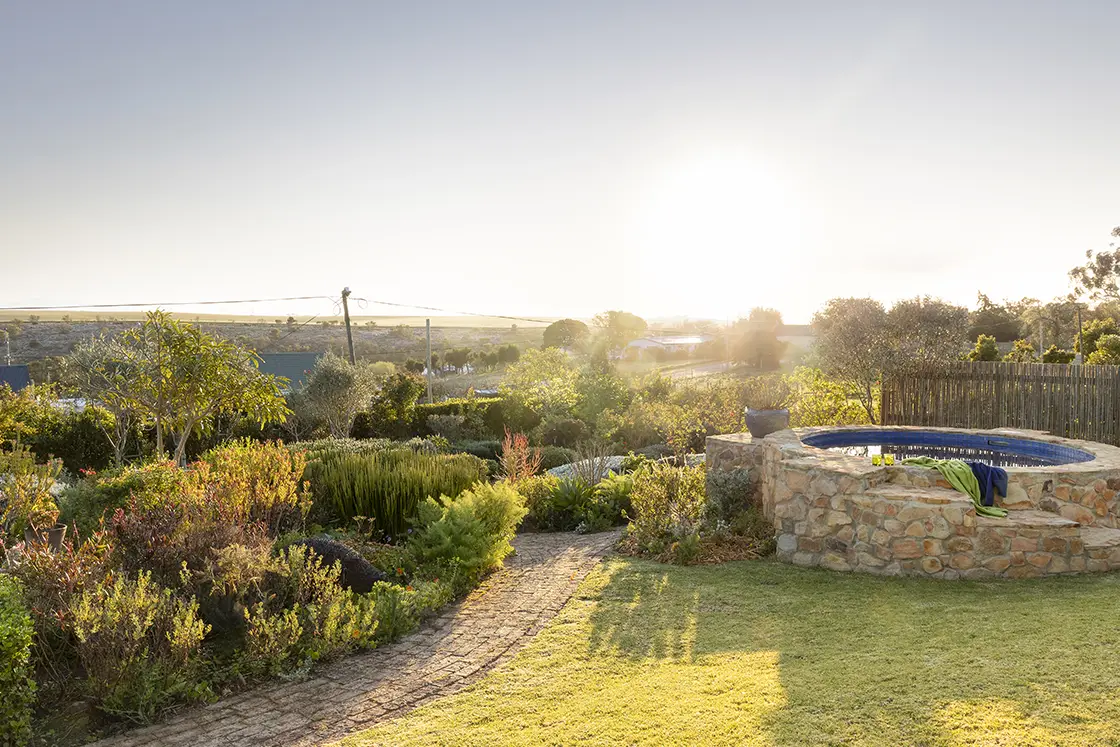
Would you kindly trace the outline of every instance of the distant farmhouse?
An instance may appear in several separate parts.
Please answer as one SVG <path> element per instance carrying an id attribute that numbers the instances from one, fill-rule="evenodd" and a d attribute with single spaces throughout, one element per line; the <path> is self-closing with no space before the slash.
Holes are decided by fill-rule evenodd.
<path id="1" fill-rule="evenodd" d="M 807 324 L 781 324 L 777 331 L 777 339 L 781 342 L 787 343 L 782 354 L 782 361 L 796 360 L 809 351 L 816 341 L 816 336 L 813 331 L 812 326 Z"/>
<path id="2" fill-rule="evenodd" d="M 310 352 L 281 352 L 277 353 L 264 353 L 259 355 L 261 359 L 259 370 L 263 373 L 288 379 L 288 383 L 283 387 L 283 391 L 297 391 L 303 387 L 311 371 L 319 359 L 325 354 Z"/>
<path id="3" fill-rule="evenodd" d="M 7 384 L 15 393 L 32 384 L 31 383 L 28 365 L 0 365 L 0 388 Z"/>
<path id="4" fill-rule="evenodd" d="M 639 338 L 632 341 L 626 346 L 624 353 L 626 357 L 653 358 L 667 355 L 684 357 L 695 353 L 698 346 L 702 344 L 716 339 L 715 335 L 703 334 L 692 335 L 658 336 L 651 336 Z"/>

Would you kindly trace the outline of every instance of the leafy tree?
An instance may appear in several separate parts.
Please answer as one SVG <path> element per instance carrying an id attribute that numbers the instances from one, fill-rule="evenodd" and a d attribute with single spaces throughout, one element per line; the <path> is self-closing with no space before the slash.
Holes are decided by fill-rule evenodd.
<path id="1" fill-rule="evenodd" d="M 1094 253 L 1091 249 L 1086 251 L 1087 262 L 1083 265 L 1073 268 L 1068 274 L 1074 286 L 1074 295 L 1078 297 L 1087 295 L 1093 300 L 1120 301 L 1120 249 L 1113 242 L 1108 250 Z M 1120 227 L 1115 227 L 1110 235 L 1115 238 L 1120 238 Z"/>
<path id="2" fill-rule="evenodd" d="M 1116 334 L 1104 334 L 1096 341 L 1096 349 L 1090 354 L 1086 360 L 1087 364 L 1102 365 L 1120 365 L 1120 335 Z"/>
<path id="3" fill-rule="evenodd" d="M 1072 362 L 1075 356 L 1075 352 L 1059 349 L 1057 345 L 1051 345 L 1043 354 L 1041 358 L 1043 363 L 1068 364 Z"/>
<path id="4" fill-rule="evenodd" d="M 1033 363 L 1039 361 L 1033 344 L 1024 339 L 1015 340 L 1013 349 L 1003 357 L 1004 362 L 1023 363 Z"/>
<path id="5" fill-rule="evenodd" d="M 402 438 L 408 435 L 409 426 L 412 421 L 417 401 L 424 394 L 426 387 L 425 381 L 414 374 L 406 372 L 397 372 L 386 378 L 372 399 L 369 408 L 370 418 L 385 436 L 393 438 Z"/>
<path id="6" fill-rule="evenodd" d="M 858 401 L 852 399 L 843 385 L 826 377 L 820 369 L 803 366 L 798 366 L 785 380 L 792 391 L 791 422 L 792 427 L 806 427 L 868 424 L 868 414 Z"/>
<path id="7" fill-rule="evenodd" d="M 404 366 L 405 370 L 414 374 L 423 374 L 426 368 L 425 362 L 411 358 L 405 361 Z"/>
<path id="8" fill-rule="evenodd" d="M 444 355 L 444 360 L 446 364 L 453 367 L 457 372 L 461 372 L 470 362 L 474 357 L 474 353 L 468 348 L 458 348 L 449 350 Z"/>
<path id="9" fill-rule="evenodd" d="M 981 334 L 978 336 L 977 341 L 973 350 L 969 352 L 967 358 L 971 361 L 996 361 L 1000 358 L 995 336 Z"/>
<path id="10" fill-rule="evenodd" d="M 512 343 L 498 347 L 498 362 L 503 365 L 507 365 L 516 362 L 520 356 L 520 350 L 517 345 Z"/>
<path id="11" fill-rule="evenodd" d="M 1019 313 L 1009 304 L 994 304 L 986 294 L 978 293 L 978 309 L 969 313 L 969 320 L 968 339 L 976 339 L 981 335 L 989 335 L 999 342 L 1006 342 L 1014 340 L 1019 337 L 1022 323 Z"/>
<path id="12" fill-rule="evenodd" d="M 747 319 L 737 321 L 732 330 L 732 335 L 735 340 L 732 350 L 733 359 L 760 370 L 775 370 L 779 367 L 781 356 L 786 345 L 777 339 L 777 334 L 782 322 L 780 311 L 756 306 L 750 313 Z"/>
<path id="13" fill-rule="evenodd" d="M 370 405 L 372 399 L 377 390 L 379 381 L 387 373 L 385 366 L 376 364 L 350 364 L 348 360 L 329 353 L 318 360 L 309 377 L 302 392 L 305 404 L 319 419 L 326 423 L 332 437 L 344 438 L 349 436 L 356 414 Z"/>
<path id="14" fill-rule="evenodd" d="M 562 319 L 550 324 L 543 333 L 543 347 L 556 347 L 576 349 L 581 349 L 586 343 L 590 336 L 590 332 L 585 322 L 573 319 Z"/>
<path id="15" fill-rule="evenodd" d="M 646 332 L 648 325 L 644 319 L 628 312 L 613 310 L 597 314 L 593 319 L 594 324 L 601 330 L 601 335 L 608 349 L 618 350 L 624 347 L 631 341 L 639 337 Z"/>
<path id="16" fill-rule="evenodd" d="M 825 307 L 814 315 L 813 326 L 817 336 L 816 349 L 822 368 L 826 374 L 854 392 L 872 424 L 876 422 L 874 408 L 874 393 L 880 382 L 883 371 L 891 363 L 892 351 L 887 312 L 879 301 L 869 298 L 838 298 L 829 300 Z"/>
<path id="17" fill-rule="evenodd" d="M 1099 339 L 1105 336 L 1120 334 L 1120 328 L 1112 317 L 1101 319 L 1093 319 L 1084 325 L 1079 339 L 1075 338 L 1074 347 L 1075 352 L 1081 352 L 1087 357 L 1097 350 Z M 1080 350 L 1082 341 L 1084 345 L 1084 351 Z"/>
<path id="18" fill-rule="evenodd" d="M 566 416 L 578 400 L 577 382 L 579 378 L 578 369 L 564 352 L 556 348 L 547 348 L 542 350 L 527 350 L 516 363 L 510 365 L 500 386 L 502 395 L 547 419 Z"/>
<path id="19" fill-rule="evenodd" d="M 890 337 L 894 347 L 892 367 L 901 370 L 924 370 L 938 367 L 946 362 L 960 359 L 967 349 L 968 310 L 927 296 L 899 301 L 891 309 L 888 315 Z"/>
<path id="20" fill-rule="evenodd" d="M 96 403 L 112 414 L 112 427 L 103 430 L 113 449 L 115 464 L 122 465 L 129 435 L 134 427 L 144 416 L 134 389 L 135 378 L 138 374 L 139 361 L 136 356 L 119 341 L 102 336 L 79 344 L 66 362 L 65 375 L 70 385 L 91 404 Z"/>

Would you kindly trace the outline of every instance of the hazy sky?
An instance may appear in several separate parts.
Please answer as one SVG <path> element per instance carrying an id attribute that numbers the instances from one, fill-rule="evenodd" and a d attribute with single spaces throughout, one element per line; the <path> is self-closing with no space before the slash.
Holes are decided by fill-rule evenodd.
<path id="1" fill-rule="evenodd" d="M 1120 63 L 1116 47 L 1120 4 L 1107 2 L 816 2 L 381 2 L 0 0 L 0 306 L 332 294 L 345 285 L 367 298 L 507 314 L 581 316 L 616 307 L 647 315 L 738 316 L 757 304 L 778 307 L 790 322 L 805 321 L 829 296 L 871 295 L 887 300 L 924 293 L 971 305 L 979 289 L 996 298 L 1058 295 L 1086 249 L 1105 249 L 1120 218 Z M 253 308 L 262 314 L 330 311 L 315 302 Z"/>

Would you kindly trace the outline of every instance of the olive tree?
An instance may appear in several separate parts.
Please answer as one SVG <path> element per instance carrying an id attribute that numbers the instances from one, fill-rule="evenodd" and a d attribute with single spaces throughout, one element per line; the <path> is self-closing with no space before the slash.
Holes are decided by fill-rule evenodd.
<path id="1" fill-rule="evenodd" d="M 135 357 L 130 350 L 116 340 L 102 336 L 79 344 L 66 360 L 64 368 L 66 381 L 90 404 L 98 404 L 112 415 L 111 421 L 103 421 L 102 429 L 114 452 L 114 461 L 119 467 L 123 462 L 129 435 L 142 418 L 142 412 L 133 388 L 138 374 Z"/>
<path id="2" fill-rule="evenodd" d="M 288 413 L 276 379 L 259 371 L 259 359 L 256 354 L 221 338 L 206 334 L 195 325 L 178 321 L 166 312 L 154 311 L 140 325 L 125 332 L 112 342 L 100 340 L 78 350 L 68 366 L 79 389 L 84 387 L 87 395 L 126 421 L 116 425 L 114 449 L 123 447 L 122 429 L 136 418 L 154 428 L 157 453 L 164 453 L 167 436 L 173 445 L 173 460 L 182 463 L 190 434 L 211 428 L 220 415 L 239 414 L 261 423 L 283 421 Z"/>
<path id="3" fill-rule="evenodd" d="M 876 423 L 874 408 L 874 392 L 880 381 L 883 371 L 889 364 L 892 354 L 887 312 L 881 303 L 871 298 L 837 298 L 829 300 L 823 309 L 815 314 L 812 322 L 816 337 L 815 351 L 821 367 L 827 375 L 846 385 L 857 397 L 872 424 Z"/>
<path id="4" fill-rule="evenodd" d="M 369 407 L 381 379 L 394 371 L 392 364 L 381 363 L 375 364 L 362 363 L 352 364 L 339 356 L 328 354 L 318 360 L 300 394 L 303 403 L 313 415 L 326 424 L 332 437 L 344 438 L 349 436 L 356 416 L 362 410 Z"/>

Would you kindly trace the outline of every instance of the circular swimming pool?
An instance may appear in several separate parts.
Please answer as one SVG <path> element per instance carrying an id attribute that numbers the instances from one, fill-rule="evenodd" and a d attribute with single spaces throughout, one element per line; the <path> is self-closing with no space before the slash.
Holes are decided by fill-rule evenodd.
<path id="1" fill-rule="evenodd" d="M 856 428 L 817 431 L 801 436 L 801 442 L 808 446 L 842 452 L 854 456 L 867 456 L 877 454 L 893 454 L 898 460 L 918 456 L 981 462 L 1003 467 L 1051 466 L 1087 462 L 1094 459 L 1095 455 L 1085 450 L 1060 443 L 982 432 L 957 432 L 941 430 L 899 429 L 878 427 L 862 429 Z"/>

